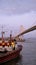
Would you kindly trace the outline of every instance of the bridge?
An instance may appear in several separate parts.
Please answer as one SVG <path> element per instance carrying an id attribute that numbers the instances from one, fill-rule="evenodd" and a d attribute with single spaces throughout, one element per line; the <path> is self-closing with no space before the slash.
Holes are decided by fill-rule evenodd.
<path id="1" fill-rule="evenodd" d="M 15 36 L 14 38 L 16 38 L 22 35 L 32 31 L 35 30 L 36 30 L 36 25 L 32 27 L 27 29 L 24 31 Z"/>

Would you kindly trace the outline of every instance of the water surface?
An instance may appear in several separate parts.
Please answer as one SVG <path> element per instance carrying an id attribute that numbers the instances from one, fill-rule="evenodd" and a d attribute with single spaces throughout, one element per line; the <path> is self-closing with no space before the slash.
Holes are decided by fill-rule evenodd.
<path id="1" fill-rule="evenodd" d="M 34 39 L 30 38 L 28 40 L 27 38 L 25 42 L 18 42 L 18 44 L 22 44 L 23 45 L 23 49 L 22 50 L 19 57 L 18 58 L 5 63 L 2 65 L 36 65 L 36 39 L 32 38 Z"/>

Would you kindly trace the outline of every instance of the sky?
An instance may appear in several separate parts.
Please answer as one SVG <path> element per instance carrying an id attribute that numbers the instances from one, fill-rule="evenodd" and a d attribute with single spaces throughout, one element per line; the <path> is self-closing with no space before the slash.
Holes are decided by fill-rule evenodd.
<path id="1" fill-rule="evenodd" d="M 36 0 L 0 0 L 0 29 L 3 24 L 4 28 L 5 26 L 9 26 L 9 29 L 11 26 L 14 30 L 16 27 L 16 29 L 20 27 L 20 25 L 23 25 L 25 29 L 30 27 L 36 25 Z"/>

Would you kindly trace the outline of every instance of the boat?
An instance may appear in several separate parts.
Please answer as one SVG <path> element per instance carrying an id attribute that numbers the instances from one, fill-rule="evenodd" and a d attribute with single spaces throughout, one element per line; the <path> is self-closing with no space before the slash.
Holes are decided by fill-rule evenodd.
<path id="1" fill-rule="evenodd" d="M 6 52 L 4 53 L 0 53 L 0 64 L 8 61 L 16 58 L 19 56 L 21 49 L 22 51 L 22 46 L 20 45 L 18 45 L 18 49 L 11 51 Z"/>
<path id="2" fill-rule="evenodd" d="M 0 43 L 0 64 L 14 59 L 18 57 L 22 49 L 22 45 L 18 45 L 15 39 L 12 39 L 12 35 L 10 33 L 10 39 L 7 41 L 5 41 L 3 35 L 3 31 L 2 33 L 2 37 Z"/>

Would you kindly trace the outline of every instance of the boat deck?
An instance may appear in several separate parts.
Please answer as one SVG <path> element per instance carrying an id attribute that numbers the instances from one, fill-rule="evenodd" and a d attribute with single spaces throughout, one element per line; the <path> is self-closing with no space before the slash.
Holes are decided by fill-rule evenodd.
<path id="1" fill-rule="evenodd" d="M 0 58 L 8 55 L 12 53 L 14 53 L 20 49 L 21 49 L 21 45 L 17 45 L 19 46 L 14 50 L 1 53 L 0 54 Z"/>

